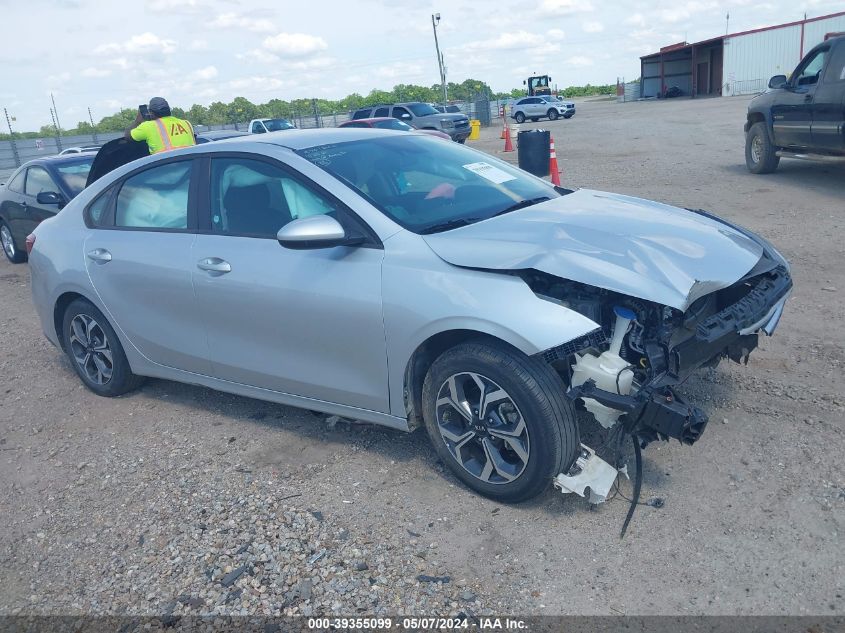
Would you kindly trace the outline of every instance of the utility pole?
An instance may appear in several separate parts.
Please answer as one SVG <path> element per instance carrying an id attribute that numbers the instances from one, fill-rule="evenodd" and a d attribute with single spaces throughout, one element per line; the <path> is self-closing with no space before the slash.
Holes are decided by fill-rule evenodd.
<path id="1" fill-rule="evenodd" d="M 7 123 L 10 135 L 10 142 L 12 149 L 15 162 L 18 167 L 22 164 L 21 163 L 16 144 L 14 138 L 14 133 L 11 126 L 11 121 L 10 117 L 6 108 L 4 106 L 4 113 Z"/>
<path id="2" fill-rule="evenodd" d="M 98 138 L 90 107 L 86 108 L 88 109 L 89 118 L 92 128 L 92 135 L 94 143 L 99 143 Z"/>
<path id="3" fill-rule="evenodd" d="M 726 36 L 728 35 L 729 31 L 729 24 L 730 16 L 729 11 L 726 15 Z"/>
<path id="4" fill-rule="evenodd" d="M 440 14 L 438 13 L 432 15 L 432 24 L 434 35 L 438 64 L 443 95 L 443 105 L 445 106 L 448 101 L 443 60 L 443 57 L 440 51 L 437 33 L 437 26 L 440 20 Z"/>
<path id="5" fill-rule="evenodd" d="M 55 115 L 55 119 L 54 124 L 57 129 L 59 134 L 61 129 L 57 110 L 53 94 L 51 92 L 51 98 L 53 109 L 53 111 Z"/>
<path id="6" fill-rule="evenodd" d="M 50 109 L 51 117 L 54 126 L 56 137 L 56 141 L 57 151 L 60 152 L 63 150 L 61 142 L 60 134 L 57 122 L 57 118 L 53 109 Z"/>

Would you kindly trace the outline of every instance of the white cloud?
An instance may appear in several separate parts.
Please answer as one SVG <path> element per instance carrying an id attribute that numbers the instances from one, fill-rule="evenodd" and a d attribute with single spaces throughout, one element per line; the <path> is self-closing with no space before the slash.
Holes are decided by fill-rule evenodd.
<path id="1" fill-rule="evenodd" d="M 538 8 L 539 13 L 549 16 L 562 16 L 582 12 L 589 12 L 593 10 L 593 6 L 589 0 L 542 0 Z"/>
<path id="2" fill-rule="evenodd" d="M 305 56 L 328 49 L 328 45 L 322 37 L 301 33 L 280 33 L 274 36 L 267 37 L 263 43 L 264 48 L 275 53 L 291 56 Z"/>
<path id="3" fill-rule="evenodd" d="M 193 79 L 202 80 L 209 80 L 214 78 L 218 76 L 218 71 L 216 67 L 212 66 L 208 66 L 201 69 L 196 70 L 190 75 Z"/>
<path id="4" fill-rule="evenodd" d="M 537 46 L 539 40 L 542 42 L 543 37 L 538 37 L 537 33 L 531 33 L 525 30 L 520 30 L 513 32 L 507 32 L 500 34 L 497 38 L 481 40 L 470 42 L 458 48 L 463 51 L 470 52 L 485 50 L 518 50 Z M 545 52 L 550 51 L 557 45 L 553 45 L 543 42 L 542 50 Z M 553 29 L 549 33 L 553 31 L 560 31 L 561 36 L 564 33 L 558 29 Z"/>
<path id="5" fill-rule="evenodd" d="M 244 53 L 239 53 L 234 56 L 238 59 L 241 59 L 253 61 L 264 64 L 272 64 L 281 62 L 281 60 L 278 56 L 261 49 L 252 49 Z"/>
<path id="6" fill-rule="evenodd" d="M 227 85 L 230 90 L 246 90 L 250 89 L 254 90 L 269 91 L 284 89 L 290 85 L 288 82 L 275 78 L 263 76 L 253 76 L 230 81 Z"/>
<path id="7" fill-rule="evenodd" d="M 71 74 L 68 72 L 63 72 L 58 74 L 48 76 L 46 79 L 47 83 L 56 85 L 68 82 L 71 78 Z"/>
<path id="8" fill-rule="evenodd" d="M 176 41 L 169 39 L 161 38 L 150 32 L 146 32 L 141 34 L 132 36 L 125 43 L 110 43 L 101 45 L 94 48 L 94 53 L 102 55 L 111 55 L 121 53 L 143 54 L 152 53 L 173 53 L 176 49 Z"/>
<path id="9" fill-rule="evenodd" d="M 582 24 L 582 30 L 587 33 L 598 33 L 604 31 L 604 26 L 601 22 L 595 21 L 587 21 Z"/>
<path id="10" fill-rule="evenodd" d="M 207 3 L 203 0 L 147 0 L 146 6 L 151 12 L 160 13 L 176 13 L 195 14 L 207 8 Z"/>
<path id="11" fill-rule="evenodd" d="M 84 69 L 81 73 L 82 77 L 93 78 L 99 78 L 106 77 L 112 74 L 111 70 L 102 68 L 94 67 L 89 67 Z"/>
<path id="12" fill-rule="evenodd" d="M 546 34 L 549 39 L 556 40 L 561 40 L 565 38 L 565 32 L 558 28 L 552 28 L 547 31 Z"/>
<path id="13" fill-rule="evenodd" d="M 271 21 L 265 18 L 254 18 L 234 13 L 225 13 L 219 15 L 207 25 L 212 28 L 231 29 L 241 29 L 253 32 L 270 32 L 276 29 Z"/>
<path id="14" fill-rule="evenodd" d="M 640 13 L 636 13 L 631 15 L 625 19 L 625 23 L 638 27 L 642 28 L 646 26 L 646 20 L 644 16 Z"/>
<path id="15" fill-rule="evenodd" d="M 204 39 L 193 39 L 188 45 L 188 50 L 193 51 L 203 51 L 208 50 L 210 46 L 208 41 Z"/>
<path id="16" fill-rule="evenodd" d="M 573 67 L 585 67 L 593 65 L 593 60 L 587 57 L 583 56 L 573 56 L 565 61 L 565 65 Z"/>

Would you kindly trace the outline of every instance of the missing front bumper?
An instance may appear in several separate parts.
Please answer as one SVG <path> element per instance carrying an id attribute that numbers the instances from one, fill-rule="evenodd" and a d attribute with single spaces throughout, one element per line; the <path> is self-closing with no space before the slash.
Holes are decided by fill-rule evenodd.
<path id="1" fill-rule="evenodd" d="M 598 389 L 593 381 L 589 380 L 583 384 L 569 389 L 566 394 L 569 399 L 591 398 L 606 406 L 623 411 L 627 414 L 624 423 L 628 431 L 639 438 L 643 444 L 655 440 L 667 440 L 672 437 L 685 444 L 691 445 L 699 439 L 707 424 L 708 418 L 706 414 L 696 407 L 685 403 L 668 386 L 657 389 L 647 387 L 632 395 L 620 395 Z"/>

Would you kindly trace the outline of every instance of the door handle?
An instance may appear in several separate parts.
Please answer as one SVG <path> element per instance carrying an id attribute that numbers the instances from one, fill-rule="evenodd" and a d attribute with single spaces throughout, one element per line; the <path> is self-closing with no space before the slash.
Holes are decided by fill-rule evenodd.
<path id="1" fill-rule="evenodd" d="M 813 95 L 811 94 L 807 94 L 806 96 L 805 94 L 804 101 L 806 103 L 811 102 L 813 99 Z"/>
<path id="2" fill-rule="evenodd" d="M 28 204 L 25 199 L 24 201 L 22 201 L 21 205 L 24 210 L 27 210 L 28 208 Z"/>
<path id="3" fill-rule="evenodd" d="M 223 274 L 231 272 L 232 269 L 230 264 L 221 258 L 213 257 L 201 259 L 197 264 L 197 267 L 202 270 L 212 273 Z"/>
<path id="4" fill-rule="evenodd" d="M 92 250 L 87 253 L 88 258 L 99 264 L 104 264 L 110 262 L 112 259 L 112 255 L 108 250 L 100 248 Z"/>

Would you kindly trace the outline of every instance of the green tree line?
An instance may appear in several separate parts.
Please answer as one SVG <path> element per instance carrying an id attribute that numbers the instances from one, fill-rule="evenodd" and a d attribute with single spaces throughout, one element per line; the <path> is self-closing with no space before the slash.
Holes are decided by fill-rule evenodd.
<path id="1" fill-rule="evenodd" d="M 289 101 L 274 98 L 263 104 L 255 104 L 243 97 L 237 97 L 230 103 L 214 102 L 207 106 L 196 104 L 187 109 L 172 107 L 175 116 L 189 120 L 194 125 L 218 125 L 247 122 L 255 118 L 286 118 L 309 117 L 314 115 L 315 110 L 322 115 L 346 113 L 364 106 L 403 101 L 442 102 L 442 88 L 438 83 L 428 87 L 410 84 L 398 84 L 389 91 L 375 89 L 365 96 L 354 92 L 341 100 L 312 99 L 297 99 Z M 525 96 L 525 88 L 516 88 L 508 92 L 494 93 L 484 81 L 468 79 L 460 83 L 447 83 L 447 89 L 450 101 L 470 101 L 481 98 L 496 99 L 510 99 Z M 63 135 L 86 135 L 122 131 L 134 122 L 137 111 L 135 107 L 123 109 L 103 118 L 93 126 L 87 121 L 81 121 L 73 128 L 60 130 Z M 615 93 L 615 85 L 574 86 L 563 89 L 558 94 L 567 98 Z M 37 138 L 54 136 L 57 130 L 51 125 L 44 125 L 36 132 L 15 132 L 14 138 Z M 7 140 L 12 137 L 8 134 L 0 134 L 0 140 Z"/>

